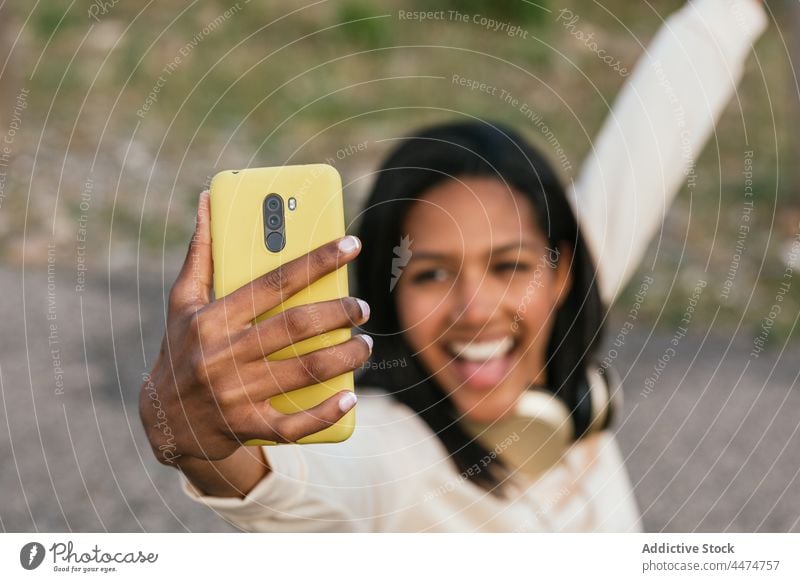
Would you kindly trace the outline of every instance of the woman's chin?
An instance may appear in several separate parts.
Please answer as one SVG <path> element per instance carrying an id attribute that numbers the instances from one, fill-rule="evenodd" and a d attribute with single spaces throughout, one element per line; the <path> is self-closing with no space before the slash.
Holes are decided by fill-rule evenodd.
<path id="1" fill-rule="evenodd" d="M 451 396 L 456 407 L 464 418 L 471 421 L 484 423 L 497 421 L 512 414 L 524 387 L 516 388 L 512 382 L 506 381 L 488 390 L 472 391 L 466 386 L 458 387 L 458 394 Z"/>

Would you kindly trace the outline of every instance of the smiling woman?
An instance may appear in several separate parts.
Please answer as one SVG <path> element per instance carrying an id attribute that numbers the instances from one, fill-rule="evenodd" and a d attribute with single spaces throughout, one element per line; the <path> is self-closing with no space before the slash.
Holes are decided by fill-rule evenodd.
<path id="1" fill-rule="evenodd" d="M 365 247 L 357 263 L 359 291 L 368 303 L 385 307 L 374 311 L 366 329 L 375 337 L 374 359 L 406 358 L 414 364 L 391 374 L 367 374 L 362 382 L 387 387 L 395 398 L 419 414 L 443 443 L 460 470 L 466 470 L 487 454 L 486 447 L 471 439 L 459 420 L 490 422 L 509 416 L 521 395 L 531 386 L 548 387 L 572 410 L 575 436 L 580 436 L 589 425 L 591 413 L 585 370 L 598 339 L 603 315 L 593 267 L 565 193 L 550 165 L 513 130 L 482 122 L 444 124 L 405 140 L 383 165 L 363 213 L 359 235 Z M 413 241 L 411 258 L 394 291 L 390 292 L 391 248 L 405 236 Z M 499 455 L 488 470 L 470 475 L 470 479 L 491 489 L 507 474 Z M 559 259 L 551 268 L 549 260 L 555 253 Z M 525 318 L 518 316 L 525 304 Z"/>

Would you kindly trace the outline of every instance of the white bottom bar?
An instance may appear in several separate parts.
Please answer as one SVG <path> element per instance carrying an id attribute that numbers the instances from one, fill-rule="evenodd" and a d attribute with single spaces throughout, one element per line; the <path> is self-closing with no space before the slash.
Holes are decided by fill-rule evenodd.
<path id="1" fill-rule="evenodd" d="M 321 580 L 426 582 L 440 578 L 447 581 L 572 580 L 800 580 L 800 534 L 339 534 L 125 534 L 81 533 L 77 534 L 0 534 L 0 570 L 3 580 L 95 579 L 114 580 L 223 580 L 227 582 L 258 579 L 272 581 Z"/>

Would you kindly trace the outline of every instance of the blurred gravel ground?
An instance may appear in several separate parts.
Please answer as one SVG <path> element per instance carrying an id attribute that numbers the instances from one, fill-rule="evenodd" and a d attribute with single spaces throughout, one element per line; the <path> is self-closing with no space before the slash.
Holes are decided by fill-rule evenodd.
<path id="1" fill-rule="evenodd" d="M 4 459 L 0 480 L 0 531 L 237 531 L 211 512 L 187 499 L 180 490 L 176 473 L 154 461 L 139 423 L 136 397 L 142 373 L 148 370 L 163 330 L 163 286 L 160 272 L 141 274 L 127 270 L 109 275 L 92 270 L 85 292 L 75 293 L 75 272 L 60 261 L 49 282 L 54 283 L 55 319 L 49 319 L 47 265 L 27 266 L 23 279 L 21 267 L 0 267 L 0 458 Z M 642 396 L 644 381 L 668 345 L 669 336 L 642 334 L 643 322 L 622 348 L 615 364 L 625 378 L 625 411 L 616 426 L 647 531 L 797 531 L 800 512 L 800 438 L 797 433 L 800 396 L 793 388 L 797 378 L 796 344 L 779 357 L 780 346 L 747 365 L 753 337 L 743 334 L 732 342 L 728 336 L 686 337 L 649 396 Z M 57 394 L 53 355 L 60 357 L 64 381 L 63 394 Z M 168 260 L 164 272 L 174 275 L 180 260 Z"/>

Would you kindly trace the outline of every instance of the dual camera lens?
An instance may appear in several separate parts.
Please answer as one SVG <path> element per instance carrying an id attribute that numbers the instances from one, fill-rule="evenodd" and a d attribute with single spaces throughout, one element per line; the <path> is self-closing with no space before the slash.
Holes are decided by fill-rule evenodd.
<path id="1" fill-rule="evenodd" d="M 272 194 L 268 195 L 264 200 L 263 207 L 265 244 L 270 252 L 277 252 L 282 250 L 285 245 L 284 216 L 284 207 L 282 198 L 277 194 Z"/>

